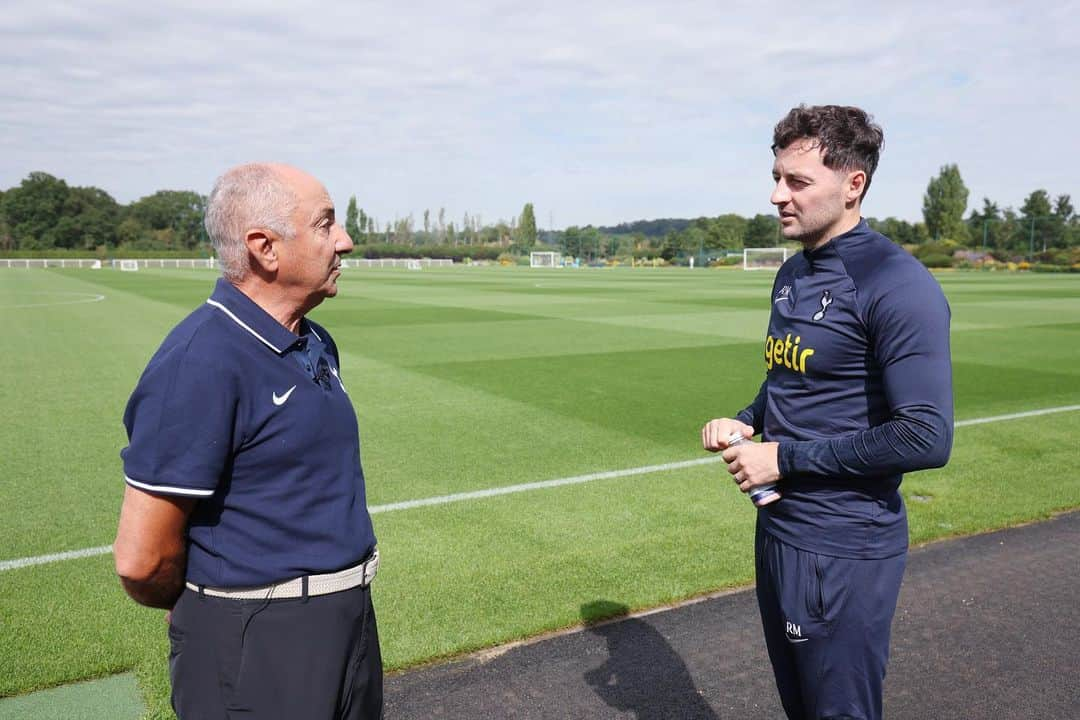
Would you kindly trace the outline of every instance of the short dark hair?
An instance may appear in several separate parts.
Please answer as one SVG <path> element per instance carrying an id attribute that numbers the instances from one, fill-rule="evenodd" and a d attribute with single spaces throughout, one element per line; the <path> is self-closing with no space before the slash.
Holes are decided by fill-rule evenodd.
<path id="1" fill-rule="evenodd" d="M 866 183 L 861 197 L 865 197 L 878 162 L 883 139 L 883 130 L 868 113 L 858 107 L 833 105 L 815 106 L 800 105 L 792 109 L 774 128 L 772 148 L 774 155 L 796 141 L 804 138 L 817 140 L 823 150 L 823 162 L 826 167 L 840 171 L 862 170 L 866 175 Z"/>

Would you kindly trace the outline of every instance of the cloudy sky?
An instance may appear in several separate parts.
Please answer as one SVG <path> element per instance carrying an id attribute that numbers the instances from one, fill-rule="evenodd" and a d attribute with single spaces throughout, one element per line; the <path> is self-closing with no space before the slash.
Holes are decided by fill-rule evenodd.
<path id="1" fill-rule="evenodd" d="M 664 0 L 612 2 L 301 2 L 97 0 L 77 3 L 7 0 L 0 20 L 0 189 L 17 185 L 30 171 L 43 170 L 77 185 L 97 185 L 125 203 L 163 188 L 207 192 L 220 171 L 234 163 L 265 158 L 292 162 L 322 178 L 342 211 L 350 195 L 382 221 L 445 208 L 448 220 L 479 214 L 485 223 L 516 216 L 526 201 L 534 204 L 539 225 L 606 224 L 645 218 L 770 213 L 771 127 L 793 104 L 860 104 L 886 129 L 884 154 L 863 212 L 918 221 L 927 181 L 946 163 L 957 163 L 970 192 L 969 209 L 986 197 L 1017 208 L 1034 188 L 1080 198 L 1080 0 L 1025 6 L 1015 2 L 781 3 Z"/>

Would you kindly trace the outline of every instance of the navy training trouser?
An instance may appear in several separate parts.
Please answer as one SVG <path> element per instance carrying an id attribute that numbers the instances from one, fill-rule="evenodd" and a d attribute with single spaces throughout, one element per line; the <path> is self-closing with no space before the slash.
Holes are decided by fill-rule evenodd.
<path id="1" fill-rule="evenodd" d="M 173 611 L 169 632 L 173 707 L 180 720 L 222 720 L 240 718 L 259 720 L 377 720 L 382 717 L 383 695 L 382 664 L 370 588 L 358 587 L 340 592 L 301 599 L 243 600 L 209 597 L 186 588 Z"/>
<path id="2" fill-rule="evenodd" d="M 865 720 L 881 720 L 883 685 L 889 653 L 890 631 L 906 561 L 906 553 L 883 559 L 861 559 L 839 558 L 803 551 L 780 541 L 758 528 L 755 544 L 757 595 L 767 647 L 783 707 L 790 720 L 821 720 L 839 718 Z"/>

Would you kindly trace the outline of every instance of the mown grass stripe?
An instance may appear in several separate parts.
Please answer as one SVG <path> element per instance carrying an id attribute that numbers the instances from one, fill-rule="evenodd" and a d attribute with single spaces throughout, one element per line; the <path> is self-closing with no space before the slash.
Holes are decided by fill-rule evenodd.
<path id="1" fill-rule="evenodd" d="M 373 506 L 368 509 L 371 514 L 377 514 L 464 501 L 583 483 L 605 479 L 612 479 L 680 469 L 723 461 L 721 456 L 716 455 L 698 459 L 601 472 L 556 479 L 425 498 Z M 60 561 L 108 554 L 113 549 L 110 545 L 5 561 L 0 561 L 0 571 L 4 571 Z M 1080 405 L 1070 405 L 1015 413 L 956 421 L 956 428 L 1080 410 Z"/>

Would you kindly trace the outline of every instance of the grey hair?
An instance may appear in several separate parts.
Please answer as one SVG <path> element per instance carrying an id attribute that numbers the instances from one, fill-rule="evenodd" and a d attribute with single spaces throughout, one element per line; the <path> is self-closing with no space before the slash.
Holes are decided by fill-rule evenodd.
<path id="1" fill-rule="evenodd" d="M 248 231 L 254 228 L 263 228 L 291 240 L 293 235 L 290 219 L 298 204 L 295 193 L 282 179 L 273 166 L 265 163 L 252 163 L 231 168 L 218 178 L 208 199 L 204 224 L 220 261 L 223 276 L 230 281 L 241 281 L 248 275 L 250 268 L 245 237 Z"/>

